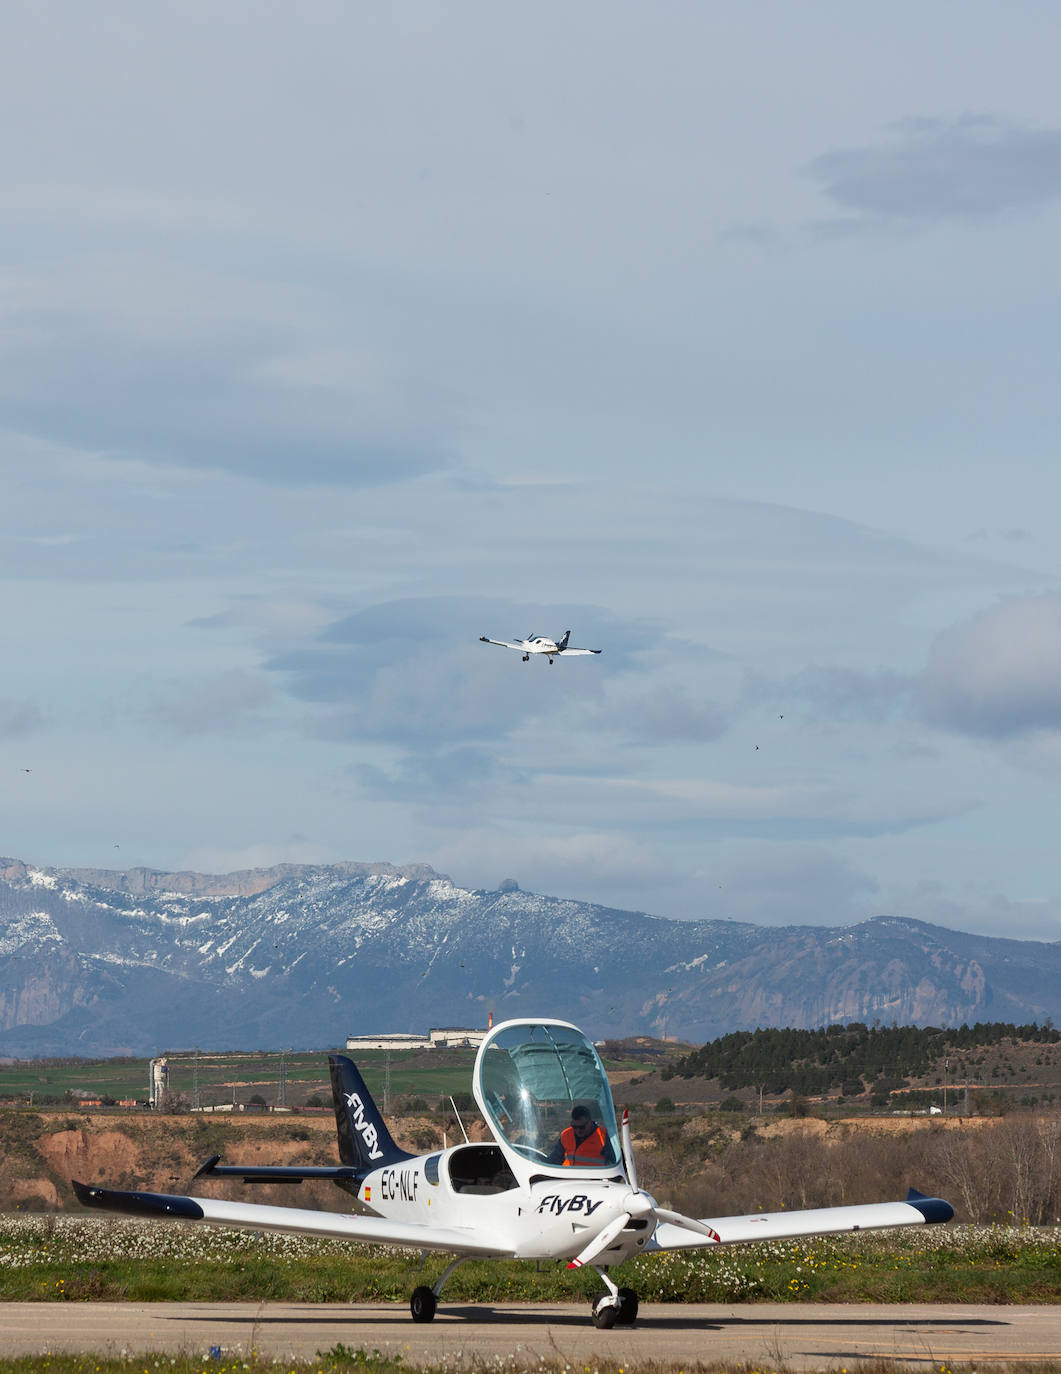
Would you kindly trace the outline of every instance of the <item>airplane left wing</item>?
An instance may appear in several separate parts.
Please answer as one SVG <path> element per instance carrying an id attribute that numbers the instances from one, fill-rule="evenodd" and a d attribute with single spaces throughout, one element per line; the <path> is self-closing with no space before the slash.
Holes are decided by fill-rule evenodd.
<path id="1" fill-rule="evenodd" d="M 589 649 L 573 647 L 561 649 L 557 652 L 563 656 L 584 655 L 591 655 L 600 654 L 602 651 L 598 649 Z"/>
<path id="2" fill-rule="evenodd" d="M 485 636 L 480 636 L 480 642 L 496 645 L 500 647 L 507 647 L 512 649 L 523 650 L 524 644 L 510 641 L 500 641 L 489 638 Z"/>
<path id="3" fill-rule="evenodd" d="M 514 1250 L 488 1242 L 482 1234 L 455 1227 L 438 1227 L 374 1217 L 228 1201 L 213 1198 L 121 1191 L 99 1188 L 72 1179 L 73 1189 L 82 1205 L 124 1214 L 232 1227 L 310 1235 L 423 1250 L 439 1250 L 463 1254 L 508 1258 L 516 1256 Z"/>
<path id="4" fill-rule="evenodd" d="M 700 1219 L 701 1223 L 716 1233 L 716 1241 L 671 1223 L 661 1221 L 645 1250 L 667 1250 L 699 1247 L 714 1243 L 731 1244 L 851 1232 L 948 1221 L 954 1216 L 952 1205 L 940 1199 L 926 1196 L 911 1188 L 906 1201 L 758 1214 L 728 1218 Z"/>

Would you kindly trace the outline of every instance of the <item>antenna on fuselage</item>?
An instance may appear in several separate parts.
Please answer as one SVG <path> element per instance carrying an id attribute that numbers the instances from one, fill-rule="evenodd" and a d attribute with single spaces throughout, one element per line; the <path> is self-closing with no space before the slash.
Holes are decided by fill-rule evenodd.
<path id="1" fill-rule="evenodd" d="M 449 1099 L 455 1116 L 464 1136 L 465 1143 L 471 1143 L 456 1105 L 451 1094 Z"/>

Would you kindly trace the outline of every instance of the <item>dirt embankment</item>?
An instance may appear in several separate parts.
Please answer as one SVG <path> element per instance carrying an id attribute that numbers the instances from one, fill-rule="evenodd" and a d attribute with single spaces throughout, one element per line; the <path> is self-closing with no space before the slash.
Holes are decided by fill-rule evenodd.
<path id="1" fill-rule="evenodd" d="M 182 1193 L 190 1190 L 213 1196 L 340 1211 L 349 1210 L 349 1196 L 330 1183 L 246 1185 L 236 1180 L 192 1180 L 196 1170 L 210 1155 L 220 1154 L 225 1162 L 255 1165 L 329 1165 L 338 1162 L 333 1116 L 248 1117 L 144 1114 L 121 1116 L 0 1109 L 0 1210 L 77 1210 L 70 1179 L 125 1189 Z M 997 1118 L 861 1117 L 830 1121 L 814 1118 L 757 1120 L 753 1130 L 758 1141 L 810 1140 L 824 1147 L 823 1158 L 853 1139 L 875 1137 L 894 1142 L 897 1149 L 914 1140 L 964 1136 L 970 1140 L 1000 1123 Z M 410 1151 L 424 1151 L 444 1144 L 438 1124 L 424 1117 L 392 1121 L 396 1141 Z M 716 1116 L 687 1118 L 680 1133 L 691 1138 L 716 1134 L 721 1122 Z M 739 1147 L 749 1124 L 743 1119 L 729 1123 L 721 1123 L 733 1147 Z M 635 1146 L 647 1168 L 658 1143 L 638 1131 Z M 480 1122 L 468 1127 L 474 1139 L 485 1135 Z M 684 1172 L 698 1167 L 679 1150 Z"/>
<path id="2" fill-rule="evenodd" d="M 78 1208 L 71 1186 L 72 1179 L 121 1188 L 163 1192 L 185 1192 L 197 1168 L 212 1154 L 220 1154 L 226 1162 L 259 1165 L 328 1165 L 338 1163 L 334 1117 L 246 1118 L 151 1115 L 96 1117 L 86 1114 L 0 1110 L 0 1210 L 53 1210 Z M 349 1198 L 331 1184 L 255 1185 L 254 1200 L 349 1210 Z M 413 1151 L 443 1144 L 441 1135 L 431 1121 L 400 1119 L 391 1125 L 398 1143 Z M 238 1181 L 196 1180 L 195 1189 L 209 1195 L 248 1200 L 247 1187 Z"/>

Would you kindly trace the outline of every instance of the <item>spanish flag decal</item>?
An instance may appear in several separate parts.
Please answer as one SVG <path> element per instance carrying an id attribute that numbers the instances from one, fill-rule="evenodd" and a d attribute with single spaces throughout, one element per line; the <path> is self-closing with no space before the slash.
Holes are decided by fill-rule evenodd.
<path id="1" fill-rule="evenodd" d="M 371 1201 L 371 1186 L 365 1186 L 363 1190 L 363 1199 L 366 1203 Z"/>

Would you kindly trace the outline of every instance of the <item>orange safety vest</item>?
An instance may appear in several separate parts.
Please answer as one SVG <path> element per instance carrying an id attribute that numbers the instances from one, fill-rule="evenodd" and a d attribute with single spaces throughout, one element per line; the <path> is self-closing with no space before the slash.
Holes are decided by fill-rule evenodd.
<path id="1" fill-rule="evenodd" d="M 607 1138 L 602 1128 L 598 1125 L 596 1130 L 580 1142 L 576 1141 L 575 1133 L 573 1127 L 565 1128 L 561 1133 L 561 1142 L 565 1153 L 564 1164 L 565 1168 L 577 1162 L 587 1163 L 603 1158 L 607 1144 Z"/>

